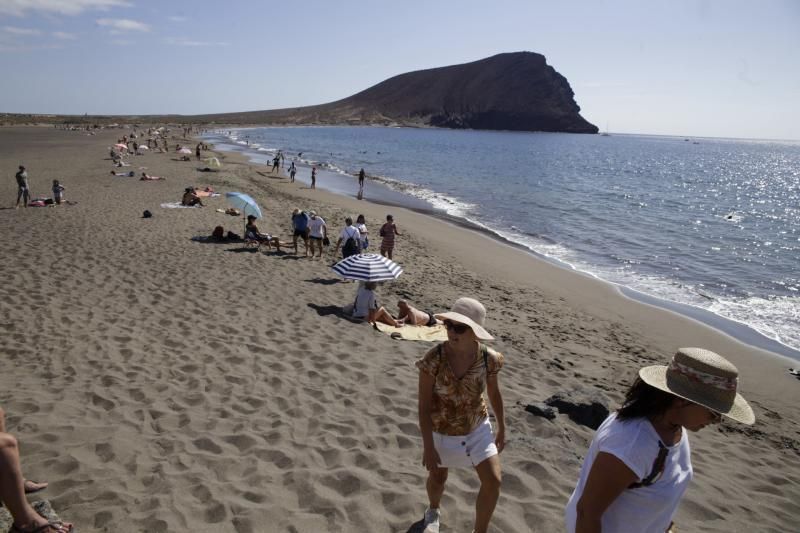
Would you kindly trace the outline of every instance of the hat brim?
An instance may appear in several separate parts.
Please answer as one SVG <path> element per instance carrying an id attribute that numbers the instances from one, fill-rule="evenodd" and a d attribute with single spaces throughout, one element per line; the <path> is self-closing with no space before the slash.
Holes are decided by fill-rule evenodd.
<path id="1" fill-rule="evenodd" d="M 478 339 L 483 340 L 492 340 L 495 338 L 487 332 L 484 328 L 465 315 L 455 312 L 450 311 L 445 313 L 435 314 L 435 318 L 442 320 L 448 320 L 467 325 L 472 329 Z"/>
<path id="2" fill-rule="evenodd" d="M 693 397 L 685 391 L 679 390 L 669 384 L 667 377 L 667 366 L 658 365 L 641 368 L 639 372 L 639 376 L 644 382 L 653 387 L 698 404 L 710 409 L 743 424 L 752 425 L 755 421 L 755 416 L 748 402 L 737 392 L 733 404 L 725 408 L 713 404 L 710 400 L 698 397 Z"/>

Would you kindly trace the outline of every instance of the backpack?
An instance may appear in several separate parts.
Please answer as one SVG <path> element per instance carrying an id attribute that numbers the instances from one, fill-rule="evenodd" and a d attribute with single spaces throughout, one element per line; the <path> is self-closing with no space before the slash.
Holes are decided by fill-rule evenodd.
<path id="1" fill-rule="evenodd" d="M 358 253 L 358 241 L 352 236 L 348 236 L 342 249 L 342 253 L 344 257 L 348 257 L 354 255 Z"/>

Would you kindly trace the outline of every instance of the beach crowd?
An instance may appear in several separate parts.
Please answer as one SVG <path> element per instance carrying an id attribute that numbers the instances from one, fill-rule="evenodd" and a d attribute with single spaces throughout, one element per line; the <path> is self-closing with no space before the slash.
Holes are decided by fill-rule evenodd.
<path id="1" fill-rule="evenodd" d="M 688 433 L 720 422 L 722 416 L 743 424 L 754 424 L 755 414 L 739 392 L 739 371 L 721 355 L 701 348 L 679 348 L 666 364 L 645 366 L 625 392 L 623 404 L 600 424 L 585 456 L 574 490 L 564 505 L 565 528 L 570 532 L 673 532 L 673 518 L 693 475 Z M 383 324 L 396 328 L 429 328 L 442 331 L 447 338 L 424 352 L 417 361 L 418 423 L 421 438 L 420 463 L 427 472 L 425 487 L 428 502 L 418 525 L 421 532 L 436 533 L 447 518 L 441 507 L 450 468 L 473 470 L 479 481 L 475 502 L 473 532 L 487 533 L 502 489 L 501 455 L 507 444 L 507 431 L 500 375 L 505 363 L 504 355 L 487 344 L 494 339 L 487 326 L 487 310 L 479 300 L 466 296 L 458 298 L 447 311 L 420 310 L 404 299 L 398 302 L 396 314 L 378 302 L 376 281 L 367 280 L 357 285 L 353 301 L 342 306 L 342 316 L 352 320 Z M 259 216 L 247 213 L 242 239 L 217 227 L 208 239 L 216 241 L 240 241 L 257 251 L 262 245 L 283 255 L 288 248 L 310 260 L 321 259 L 326 249 L 339 261 L 354 261 L 376 249 L 382 259 L 392 264 L 401 233 L 392 214 L 387 214 L 376 235 L 370 233 L 364 213 L 345 217 L 333 241 L 327 221 L 315 210 L 298 208 L 291 210 L 291 241 L 258 227 Z M 48 521 L 36 513 L 25 494 L 45 489 L 47 484 L 26 480 L 22 473 L 18 440 L 6 429 L 4 413 L 0 409 L 0 498 L 14 518 L 13 533 L 72 531 L 72 524 Z M 148 150 L 169 153 L 169 129 L 151 128 L 123 136 L 109 151 L 113 176 L 135 177 L 139 172 L 116 170 L 131 165 L 125 158 L 143 156 Z M 28 169 L 21 164 L 16 173 L 17 207 L 65 204 L 65 186 L 58 180 L 52 180 L 52 197 L 32 197 Z M 218 193 L 209 187 L 188 186 L 175 207 L 200 208 Z M 284 154 L 279 150 L 272 160 L 271 173 L 283 176 Z M 174 151 L 181 159 L 189 161 L 192 150 L 177 144 Z M 366 173 L 362 168 L 357 176 L 359 199 L 363 196 Z M 193 152 L 198 162 L 209 147 L 198 141 Z M 288 168 L 288 178 L 294 183 L 297 168 L 293 160 Z M 165 180 L 141 171 L 141 181 Z M 209 158 L 201 171 L 213 171 L 216 166 Z M 316 168 L 311 169 L 311 189 L 316 188 Z M 184 138 L 194 133 L 192 128 L 183 128 Z M 238 217 L 241 209 L 222 211 Z"/>

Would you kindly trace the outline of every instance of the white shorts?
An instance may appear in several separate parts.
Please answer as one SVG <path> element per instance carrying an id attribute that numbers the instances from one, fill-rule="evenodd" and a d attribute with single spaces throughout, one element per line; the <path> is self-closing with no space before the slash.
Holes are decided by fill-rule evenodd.
<path id="1" fill-rule="evenodd" d="M 464 436 L 456 436 L 444 435 L 433 431 L 433 442 L 441 461 L 440 466 L 444 468 L 455 468 L 474 467 L 490 457 L 498 454 L 491 425 L 487 417 L 472 432 Z"/>

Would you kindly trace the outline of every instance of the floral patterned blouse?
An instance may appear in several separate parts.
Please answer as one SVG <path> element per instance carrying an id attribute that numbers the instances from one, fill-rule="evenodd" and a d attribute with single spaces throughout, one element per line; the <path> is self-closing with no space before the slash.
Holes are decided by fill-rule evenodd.
<path id="1" fill-rule="evenodd" d="M 444 352 L 444 344 L 439 344 L 428 352 L 414 364 L 422 371 L 435 378 L 431 409 L 432 427 L 435 432 L 450 436 L 467 435 L 479 425 L 489 414 L 483 393 L 486 388 L 486 375 L 496 375 L 504 364 L 504 355 L 480 343 L 474 362 L 460 380 L 455 375 Z M 486 365 L 483 356 L 484 350 L 487 352 Z"/>

